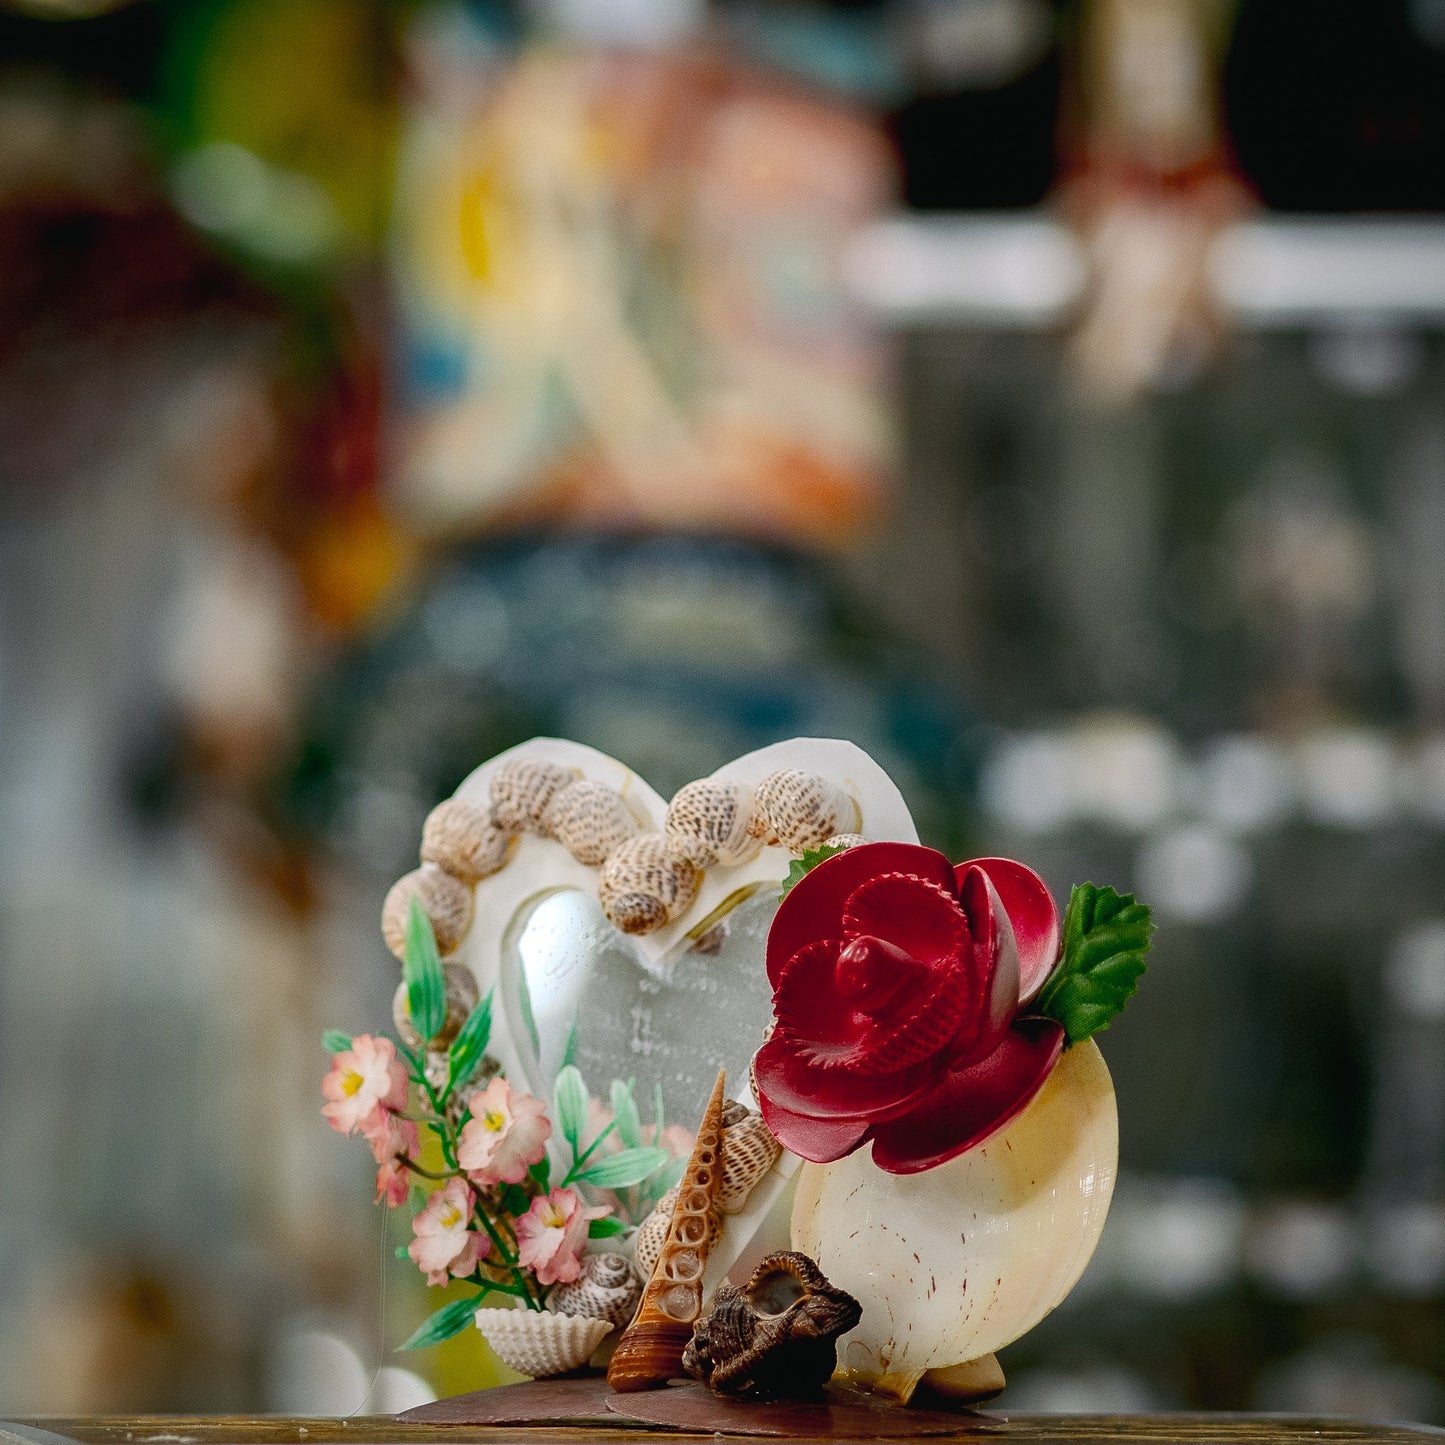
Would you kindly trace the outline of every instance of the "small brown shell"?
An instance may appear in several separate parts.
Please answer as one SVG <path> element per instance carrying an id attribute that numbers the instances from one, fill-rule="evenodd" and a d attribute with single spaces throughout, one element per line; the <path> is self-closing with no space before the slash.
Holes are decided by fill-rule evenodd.
<path id="1" fill-rule="evenodd" d="M 543 819 L 544 830 L 566 848 L 578 862 L 590 867 L 600 867 L 621 844 L 638 834 L 638 824 L 622 798 L 615 790 L 600 782 L 583 779 L 571 782 L 553 795 Z"/>
<path id="2" fill-rule="evenodd" d="M 404 959 L 407 920 L 411 898 L 418 899 L 431 922 L 440 955 L 445 956 L 454 951 L 465 936 L 471 922 L 473 905 L 473 889 L 434 863 L 429 862 L 401 877 L 387 894 L 382 910 L 382 930 L 386 943 L 396 957 Z"/>
<path id="3" fill-rule="evenodd" d="M 545 833 L 544 818 L 554 794 L 577 779 L 578 774 L 563 766 L 539 758 L 523 756 L 510 759 L 499 767 L 490 780 L 490 795 L 493 817 L 498 826 L 510 832 Z"/>
<path id="4" fill-rule="evenodd" d="M 629 1260 L 615 1252 L 585 1256 L 582 1262 L 582 1273 L 576 1281 L 556 1286 L 547 1298 L 546 1308 L 556 1313 L 607 1320 L 614 1325 L 625 1328 L 631 1321 L 642 1293 L 643 1284 Z"/>
<path id="5" fill-rule="evenodd" d="M 796 769 L 783 769 L 768 775 L 757 786 L 755 797 L 760 819 L 754 824 L 765 839 L 774 839 L 795 854 L 819 847 L 830 836 L 857 830 L 861 821 L 857 803 L 844 790 L 823 777 Z"/>
<path id="6" fill-rule="evenodd" d="M 662 834 L 646 832 L 620 845 L 608 858 L 599 875 L 598 899 L 611 922 L 624 933 L 645 935 L 681 915 L 690 905 L 701 881 L 698 869 L 668 856 Z"/>
<path id="7" fill-rule="evenodd" d="M 718 865 L 735 866 L 753 858 L 762 848 L 762 838 L 752 829 L 756 813 L 753 789 L 745 783 L 720 779 L 702 779 L 686 785 L 673 797 L 666 814 L 665 837 L 671 857 L 703 869 Z"/>
<path id="8" fill-rule="evenodd" d="M 474 974 L 464 965 L 448 963 L 444 965 L 446 997 L 446 1015 L 442 1030 L 434 1040 L 423 1040 L 417 1030 L 410 1014 L 408 988 L 404 981 L 398 985 L 393 997 L 392 1010 L 393 1022 L 402 1041 L 415 1052 L 428 1044 L 443 1050 L 448 1048 L 479 1001 L 479 988 Z"/>
<path id="9" fill-rule="evenodd" d="M 612 1327 L 606 1320 L 563 1314 L 555 1314 L 525 1309 L 478 1309 L 476 1325 L 497 1356 L 512 1369 L 535 1378 L 564 1374 L 584 1365 Z"/>
<path id="10" fill-rule="evenodd" d="M 463 882 L 472 884 L 501 869 L 512 847 L 513 835 L 496 824 L 490 811 L 455 796 L 442 802 L 428 816 L 424 825 L 420 854 L 422 861 L 436 864 Z"/>
<path id="11" fill-rule="evenodd" d="M 722 1177 L 715 1205 L 722 1214 L 735 1214 L 742 1210 L 756 1185 L 771 1168 L 782 1152 L 781 1146 L 768 1129 L 760 1114 L 745 1109 L 743 1117 L 724 1123 L 722 1139 Z"/>
<path id="12" fill-rule="evenodd" d="M 869 841 L 860 834 L 852 832 L 834 834 L 824 841 L 823 847 L 830 848 L 846 849 L 864 844 Z"/>

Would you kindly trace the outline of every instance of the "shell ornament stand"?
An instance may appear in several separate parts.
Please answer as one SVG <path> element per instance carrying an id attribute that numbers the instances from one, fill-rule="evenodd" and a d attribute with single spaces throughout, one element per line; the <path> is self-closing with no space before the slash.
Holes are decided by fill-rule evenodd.
<path id="1" fill-rule="evenodd" d="M 379 1162 L 378 1198 L 414 1208 L 412 1257 L 435 1285 L 469 1279 L 481 1292 L 443 1307 L 408 1344 L 427 1345 L 475 1322 L 499 1357 L 534 1381 L 440 1401 L 407 1416 L 442 1423 L 642 1422 L 687 1430 L 864 1438 L 957 1432 L 958 1409 L 1004 1388 L 994 1353 L 1035 1326 L 1077 1282 L 1099 1239 L 1114 1185 L 1118 1136 L 1114 1088 L 1093 1036 L 1134 992 L 1152 931 L 1147 908 L 1106 888 L 1080 885 L 1062 917 L 1037 874 L 1010 859 L 951 861 L 921 845 L 899 789 L 870 756 L 848 742 L 799 738 L 746 755 L 665 801 L 620 762 L 576 743 L 537 738 L 483 764 L 427 819 L 419 867 L 390 890 L 382 930 L 404 967 L 394 1012 L 398 1042 L 333 1034 L 324 1112 L 335 1129 L 363 1134 Z"/>

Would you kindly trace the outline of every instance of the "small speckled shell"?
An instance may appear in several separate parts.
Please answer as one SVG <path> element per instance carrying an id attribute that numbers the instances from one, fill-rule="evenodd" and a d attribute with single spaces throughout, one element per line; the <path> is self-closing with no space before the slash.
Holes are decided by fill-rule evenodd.
<path id="1" fill-rule="evenodd" d="M 638 824 L 620 794 L 603 783 L 583 779 L 571 782 L 553 795 L 543 819 L 544 830 L 565 847 L 577 861 L 587 866 L 600 867 L 621 844 L 638 834 Z"/>
<path id="2" fill-rule="evenodd" d="M 643 1281 L 650 1277 L 665 1241 L 678 1191 L 676 1185 L 662 1196 L 653 1210 L 644 1218 L 634 1237 L 634 1259 L 637 1270 Z M 721 1222 L 715 1215 L 710 1219 L 709 1249 L 714 1242 L 721 1228 Z"/>
<path id="3" fill-rule="evenodd" d="M 493 817 L 498 826 L 510 832 L 544 833 L 546 810 L 557 792 L 576 780 L 577 773 L 557 764 L 533 757 L 518 757 L 509 760 L 496 770 L 489 783 Z"/>
<path id="4" fill-rule="evenodd" d="M 474 883 L 500 869 L 510 852 L 513 836 L 495 823 L 490 811 L 458 798 L 449 798 L 432 810 L 425 821 L 420 852 L 422 861 L 434 863 L 465 883 Z"/>
<path id="5" fill-rule="evenodd" d="M 434 1041 L 422 1040 L 410 1015 L 408 990 L 405 981 L 399 984 L 394 994 L 392 1008 L 393 1022 L 402 1041 L 415 1052 L 429 1042 L 444 1050 L 449 1047 L 479 1000 L 479 988 L 474 974 L 466 966 L 448 963 L 444 965 L 446 1000 L 446 1015 L 443 1028 Z"/>
<path id="6" fill-rule="evenodd" d="M 668 851 L 674 858 L 701 868 L 738 865 L 755 856 L 762 846 L 762 839 L 752 828 L 756 812 L 752 787 L 744 783 L 721 779 L 703 779 L 688 784 L 675 795 L 666 812 L 665 834 Z"/>
<path id="7" fill-rule="evenodd" d="M 724 1214 L 734 1214 L 742 1210 L 755 1186 L 770 1169 L 781 1153 L 781 1146 L 768 1129 L 760 1114 L 747 1110 L 743 1118 L 725 1123 L 722 1135 L 722 1177 L 716 1200 L 716 1208 Z"/>
<path id="8" fill-rule="evenodd" d="M 574 1315 L 539 1312 L 529 1309 L 480 1309 L 476 1315 L 477 1326 L 497 1356 L 512 1369 L 535 1378 L 564 1374 L 585 1364 L 612 1326 L 607 1320 Z"/>
<path id="9" fill-rule="evenodd" d="M 818 847 L 834 834 L 856 831 L 861 821 L 856 802 L 839 787 L 822 777 L 796 769 L 784 769 L 768 775 L 756 787 L 756 802 L 760 817 L 753 827 L 762 830 L 764 838 L 773 838 L 795 854 Z"/>
<path id="10" fill-rule="evenodd" d="M 382 914 L 382 930 L 386 943 L 396 957 L 404 960 L 406 927 L 411 898 L 417 897 L 432 923 L 439 953 L 444 956 L 453 952 L 465 936 L 471 922 L 473 905 L 473 893 L 471 888 L 434 863 L 425 863 L 396 882 L 386 896 Z"/>
<path id="11" fill-rule="evenodd" d="M 701 880 L 697 868 L 669 857 L 661 833 L 642 834 L 620 845 L 604 863 L 599 879 L 598 898 L 607 916 L 618 929 L 629 934 L 648 934 L 683 913 L 692 902 Z"/>
<path id="12" fill-rule="evenodd" d="M 869 841 L 860 834 L 850 832 L 848 833 L 838 833 L 827 838 L 822 846 L 832 848 L 846 849 L 864 844 Z"/>
<path id="13" fill-rule="evenodd" d="M 556 1286 L 549 1295 L 546 1304 L 547 1309 L 556 1313 L 605 1320 L 622 1328 L 630 1323 L 644 1288 L 632 1265 L 624 1256 L 612 1252 L 583 1257 L 581 1274 L 575 1282 Z"/>

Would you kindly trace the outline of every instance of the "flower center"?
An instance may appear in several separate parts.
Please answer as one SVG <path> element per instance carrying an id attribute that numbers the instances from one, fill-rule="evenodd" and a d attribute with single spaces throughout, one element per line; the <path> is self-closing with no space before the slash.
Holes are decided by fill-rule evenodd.
<path id="1" fill-rule="evenodd" d="M 343 1091 L 348 1097 L 356 1095 L 360 1090 L 364 1082 L 364 1077 L 361 1073 L 354 1070 L 349 1070 L 342 1073 L 341 1083 Z"/>
<path id="2" fill-rule="evenodd" d="M 448 1203 L 442 1206 L 438 1213 L 438 1222 L 444 1229 L 449 1231 L 455 1228 L 464 1218 L 462 1211 L 456 1205 Z"/>
<path id="3" fill-rule="evenodd" d="M 567 1221 L 560 1208 L 556 1205 L 552 1205 L 541 1212 L 542 1221 L 545 1227 L 552 1229 L 564 1229 Z"/>
<path id="4" fill-rule="evenodd" d="M 485 1129 L 490 1132 L 499 1133 L 505 1128 L 506 1118 L 502 1111 L 496 1109 L 492 1109 L 485 1112 L 482 1121 Z"/>
<path id="5" fill-rule="evenodd" d="M 866 934 L 851 939 L 839 953 L 835 974 L 836 983 L 841 995 L 865 1014 L 876 1017 L 906 989 L 916 985 L 928 972 L 928 968 L 914 959 L 904 950 L 885 940 Z"/>

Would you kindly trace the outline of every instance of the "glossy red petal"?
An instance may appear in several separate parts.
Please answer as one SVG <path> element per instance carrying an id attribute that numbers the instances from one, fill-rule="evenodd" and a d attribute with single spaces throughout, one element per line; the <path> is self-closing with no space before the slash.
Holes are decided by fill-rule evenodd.
<path id="1" fill-rule="evenodd" d="M 998 1047 L 1018 1011 L 1020 968 L 1018 951 L 1011 924 L 995 887 L 984 870 L 974 865 L 962 874 L 960 891 L 962 902 L 973 932 L 973 960 L 975 973 L 981 980 L 981 1000 L 971 1028 L 959 1031 L 954 1047 L 953 1068 L 962 1068 L 990 1054 Z"/>
<path id="2" fill-rule="evenodd" d="M 1039 875 L 1022 863 L 1007 858 L 982 858 L 958 865 L 956 872 L 960 887 L 968 868 L 982 868 L 997 891 L 1010 920 L 1017 944 L 1020 963 L 1020 1003 L 1027 1003 L 1038 993 L 1057 962 L 1060 946 L 1060 923 L 1056 905 L 1047 887 Z"/>
<path id="3" fill-rule="evenodd" d="M 1064 1040 L 1062 1028 L 1051 1019 L 1025 1018 L 1016 1021 L 995 1053 L 965 1069 L 952 1071 L 902 1116 L 874 1126 L 873 1160 L 881 1168 L 893 1174 L 912 1174 L 937 1166 L 982 1143 L 1017 1116 L 1036 1095 L 1060 1057 Z"/>
<path id="4" fill-rule="evenodd" d="M 869 1126 L 866 1122 L 833 1121 L 817 1119 L 793 1113 L 776 1104 L 765 1094 L 760 1094 L 758 1101 L 764 1122 L 783 1147 L 802 1158 L 818 1163 L 828 1163 L 842 1158 L 856 1149 L 866 1136 Z"/>
<path id="5" fill-rule="evenodd" d="M 842 921 L 844 938 L 871 935 L 899 947 L 916 960 L 927 963 L 957 955 L 969 942 L 969 925 L 951 882 L 948 888 L 913 875 L 894 872 L 874 876 L 862 882 L 846 900 Z"/>
<path id="6" fill-rule="evenodd" d="M 841 943 L 835 938 L 812 943 L 798 951 L 786 964 L 774 993 L 774 1010 L 779 1026 L 795 1038 L 803 1040 L 820 1059 L 835 1056 L 841 1061 L 856 1049 L 873 1027 L 872 1020 L 860 1009 L 856 1001 L 839 987 L 837 973 Z"/>
<path id="7" fill-rule="evenodd" d="M 890 1116 L 927 1091 L 939 1074 L 937 1067 L 921 1066 L 884 1075 L 864 1074 L 853 1068 L 821 1066 L 808 1057 L 806 1041 L 797 1040 L 780 1025 L 759 1050 L 753 1063 L 757 1092 L 784 1110 L 814 1119 L 865 1121 Z"/>
<path id="8" fill-rule="evenodd" d="M 930 1062 L 936 1073 L 941 1073 L 953 1057 L 959 1036 L 972 1040 L 977 1034 L 983 999 L 980 973 L 960 957 L 931 965 L 928 986 L 892 1003 L 871 1031 L 860 1042 L 859 1057 L 853 1066 L 863 1073 L 889 1073 Z"/>
<path id="9" fill-rule="evenodd" d="M 889 842 L 857 845 L 831 857 L 805 875 L 784 898 L 771 926 L 765 955 L 769 981 L 776 987 L 783 967 L 793 954 L 819 938 L 839 937 L 845 905 L 850 895 L 867 879 L 882 873 L 910 873 L 951 892 L 955 889 L 953 865 L 939 852 L 917 845 Z"/>

